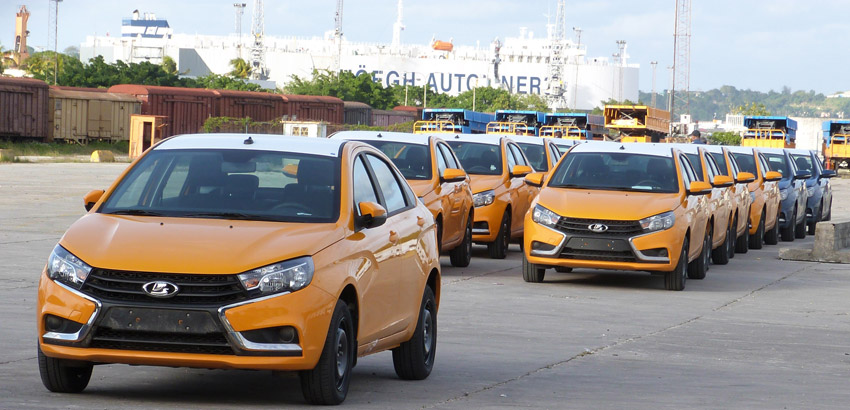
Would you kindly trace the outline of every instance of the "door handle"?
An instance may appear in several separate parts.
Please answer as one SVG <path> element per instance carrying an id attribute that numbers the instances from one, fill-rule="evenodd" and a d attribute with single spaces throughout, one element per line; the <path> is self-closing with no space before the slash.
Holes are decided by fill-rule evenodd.
<path id="1" fill-rule="evenodd" d="M 423 227 L 425 224 L 425 220 L 423 217 L 419 216 L 417 218 L 417 225 L 421 227 Z"/>
<path id="2" fill-rule="evenodd" d="M 394 231 L 390 231 L 390 235 L 389 238 L 390 242 L 394 243 L 394 244 L 398 242 L 399 241 L 399 237 L 398 233 Z"/>

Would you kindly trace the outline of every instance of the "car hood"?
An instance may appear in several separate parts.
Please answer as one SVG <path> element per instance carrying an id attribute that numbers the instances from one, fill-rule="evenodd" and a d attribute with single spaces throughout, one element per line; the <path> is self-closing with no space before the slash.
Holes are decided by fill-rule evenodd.
<path id="1" fill-rule="evenodd" d="M 470 174 L 470 184 L 471 190 L 473 194 L 485 191 L 494 189 L 505 181 L 505 177 L 502 175 L 486 175 Z"/>
<path id="2" fill-rule="evenodd" d="M 269 264 L 296 257 L 314 254 L 344 237 L 344 229 L 332 223 L 293 223 L 212 219 L 109 215 L 93 213 L 84 216 L 71 226 L 60 241 L 61 245 L 91 266 L 106 269 L 172 273 L 239 273 Z"/>
<path id="3" fill-rule="evenodd" d="M 407 181 L 417 197 L 422 197 L 434 190 L 435 185 L 433 180 L 412 180 L 408 179 Z"/>
<path id="4" fill-rule="evenodd" d="M 673 210 L 680 206 L 681 194 L 631 192 L 556 188 L 550 188 L 546 187 L 539 193 L 538 204 L 551 210 L 559 215 L 577 218 L 617 220 L 637 220 L 654 215 Z"/>

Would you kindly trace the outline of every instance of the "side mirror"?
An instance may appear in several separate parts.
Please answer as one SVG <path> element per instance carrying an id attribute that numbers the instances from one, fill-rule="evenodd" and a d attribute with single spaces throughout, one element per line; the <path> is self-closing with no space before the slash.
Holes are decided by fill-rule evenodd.
<path id="1" fill-rule="evenodd" d="M 511 177 L 520 177 L 524 176 L 533 172 L 533 170 L 531 167 L 523 165 L 515 165 L 511 171 Z"/>
<path id="2" fill-rule="evenodd" d="M 541 172 L 531 173 L 525 176 L 525 183 L 530 186 L 541 187 L 543 184 L 546 174 Z"/>
<path id="3" fill-rule="evenodd" d="M 811 178 L 811 172 L 802 170 L 799 170 L 795 175 L 794 179 L 796 180 L 807 179 Z"/>
<path id="4" fill-rule="evenodd" d="M 736 182 L 741 183 L 750 183 L 754 181 L 755 181 L 755 175 L 749 172 L 739 172 L 736 176 Z"/>
<path id="5" fill-rule="evenodd" d="M 467 175 L 462 169 L 446 168 L 441 177 L 442 182 L 461 182 L 466 180 Z"/>
<path id="6" fill-rule="evenodd" d="M 820 178 L 832 178 L 836 176 L 837 176 L 837 172 L 834 170 L 823 170 L 823 172 L 821 174 Z"/>
<path id="7" fill-rule="evenodd" d="M 768 172 L 764 174 L 764 180 L 768 182 L 772 182 L 781 180 L 782 178 L 782 174 L 778 172 L 774 171 L 768 171 Z"/>
<path id="8" fill-rule="evenodd" d="M 358 227 L 369 228 L 377 227 L 383 225 L 387 219 L 387 210 L 379 204 L 372 202 L 359 202 L 358 207 L 360 214 L 356 219 Z"/>
<path id="9" fill-rule="evenodd" d="M 100 199 L 105 192 L 104 190 L 92 190 L 84 196 L 84 204 L 86 211 L 90 211 L 93 207 Z"/>
<path id="10" fill-rule="evenodd" d="M 712 187 L 710 183 L 699 181 L 695 181 L 690 184 L 690 187 L 688 191 L 688 195 L 694 195 L 694 196 L 711 194 L 712 190 Z"/>
<path id="11" fill-rule="evenodd" d="M 713 187 L 722 188 L 731 187 L 734 183 L 733 179 L 731 177 L 723 175 L 717 175 L 712 182 Z"/>

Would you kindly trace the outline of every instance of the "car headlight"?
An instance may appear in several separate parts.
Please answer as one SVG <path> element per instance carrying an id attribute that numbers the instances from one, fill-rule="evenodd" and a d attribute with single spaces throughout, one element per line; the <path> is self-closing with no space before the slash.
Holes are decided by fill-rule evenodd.
<path id="1" fill-rule="evenodd" d="M 642 219 L 639 222 L 644 231 L 651 232 L 663 230 L 673 227 L 675 222 L 675 216 L 672 210 L 664 213 Z"/>
<path id="2" fill-rule="evenodd" d="M 532 220 L 537 223 L 551 228 L 555 227 L 560 219 L 560 215 L 559 215 L 548 209 L 539 205 L 536 205 L 532 213 Z"/>
<path id="3" fill-rule="evenodd" d="M 49 278 L 77 289 L 81 288 L 92 269 L 93 268 L 69 252 L 59 245 L 56 245 L 49 258 L 47 266 L 47 273 Z"/>
<path id="4" fill-rule="evenodd" d="M 265 295 L 277 293 L 296 291 L 305 287 L 311 282 L 314 271 L 314 265 L 311 257 L 303 257 L 269 265 L 237 275 L 245 289 L 249 291 L 258 291 L 258 295 Z"/>
<path id="5" fill-rule="evenodd" d="M 495 198 L 495 191 L 491 190 L 480 192 L 473 195 L 473 203 L 474 207 L 480 207 L 492 204 Z"/>
<path id="6" fill-rule="evenodd" d="M 812 187 L 808 187 L 807 190 L 807 196 L 811 197 L 814 196 L 815 191 L 815 187 L 814 186 Z"/>
<path id="7" fill-rule="evenodd" d="M 785 200 L 788 196 L 788 193 L 789 189 L 785 188 L 787 189 L 784 189 L 780 190 L 780 196 L 781 200 Z"/>

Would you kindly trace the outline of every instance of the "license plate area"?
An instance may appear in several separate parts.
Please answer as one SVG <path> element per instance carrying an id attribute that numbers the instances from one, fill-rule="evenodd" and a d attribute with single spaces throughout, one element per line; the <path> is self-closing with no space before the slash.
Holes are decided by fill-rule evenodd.
<path id="1" fill-rule="evenodd" d="M 613 239 L 589 238 L 573 237 L 567 242 L 566 246 L 571 249 L 594 251 L 608 251 L 619 252 L 630 251 L 631 249 L 625 240 Z"/>
<path id="2" fill-rule="evenodd" d="M 164 309 L 116 307 L 111 307 L 106 313 L 99 325 L 104 328 L 127 331 L 196 334 L 204 334 L 220 332 L 219 328 L 209 313 L 205 311 Z"/>

